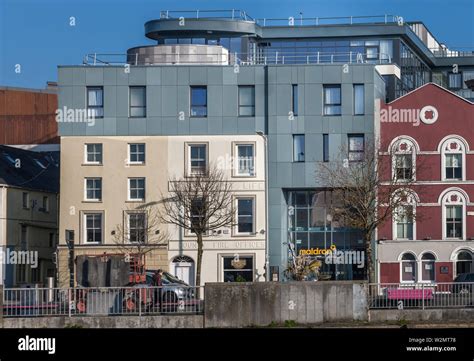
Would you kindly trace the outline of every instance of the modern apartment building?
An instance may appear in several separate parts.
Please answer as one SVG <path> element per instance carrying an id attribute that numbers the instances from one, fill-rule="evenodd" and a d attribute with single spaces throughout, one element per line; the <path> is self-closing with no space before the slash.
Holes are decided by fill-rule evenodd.
<path id="1" fill-rule="evenodd" d="M 237 216 L 253 218 L 251 232 L 241 235 L 231 232 L 208 236 L 205 282 L 231 280 L 234 270 L 229 257 L 234 253 L 248 257 L 244 280 L 262 280 L 263 269 L 273 279 L 281 279 L 287 264 L 290 243 L 296 250 L 326 248 L 334 244 L 340 249 L 362 249 L 359 231 L 341 227 L 332 220 L 328 211 L 332 196 L 326 185 L 315 181 L 318 163 L 335 161 L 343 148 L 349 162 L 359 160 L 366 144 L 379 134 L 377 102 L 393 99 L 433 79 L 438 74 L 437 81 L 448 87 L 450 66 L 456 63 L 464 78 L 454 75 L 467 98 L 473 95 L 463 88 L 463 80 L 469 78 L 474 65 L 474 54 L 455 53 L 454 57 L 436 41 L 421 23 L 405 23 L 398 17 L 344 18 L 340 24 L 327 24 L 327 19 L 254 20 L 244 12 L 235 10 L 227 12 L 198 12 L 193 15 L 162 11 L 159 19 L 145 23 L 145 36 L 157 41 L 156 45 L 130 48 L 122 57 L 88 54 L 81 65 L 59 67 L 59 106 L 95 115 L 94 121 L 76 118 L 59 124 L 63 159 L 61 173 L 62 192 L 60 235 L 67 229 L 74 229 L 80 236 L 79 246 L 90 252 L 100 252 L 111 245 L 113 225 L 122 222 L 130 190 L 130 179 L 142 178 L 146 201 L 155 200 L 165 188 L 169 176 L 181 173 L 191 166 L 191 154 L 197 161 L 237 154 L 244 165 L 248 157 L 255 159 L 254 176 L 241 178 L 229 172 L 238 192 L 253 202 L 243 202 Z M 167 249 L 161 250 L 155 265 L 167 268 L 182 276 L 192 274 L 193 254 L 194 243 L 174 229 L 170 229 L 171 238 Z M 324 268 L 332 279 L 360 279 L 365 275 L 349 264 Z M 146 164 L 129 164 L 136 153 L 146 153 Z M 86 164 L 99 153 L 103 164 Z M 89 234 L 100 234 L 100 242 L 89 242 Z M 64 263 L 66 255 L 65 240 L 61 237 Z M 204 146 L 193 150 L 188 146 L 195 142 Z M 71 206 L 78 212 L 70 215 Z"/>
<path id="2" fill-rule="evenodd" d="M 409 190 L 404 204 L 391 219 L 378 230 L 377 262 L 380 282 L 393 283 L 427 283 L 450 282 L 460 273 L 472 273 L 474 269 L 474 154 L 473 150 L 474 132 L 474 104 L 435 84 L 427 84 L 382 107 L 381 122 L 381 161 L 388 165 L 383 169 L 391 169 L 392 176 L 400 180 L 402 189 L 405 181 L 410 184 L 404 187 Z"/>

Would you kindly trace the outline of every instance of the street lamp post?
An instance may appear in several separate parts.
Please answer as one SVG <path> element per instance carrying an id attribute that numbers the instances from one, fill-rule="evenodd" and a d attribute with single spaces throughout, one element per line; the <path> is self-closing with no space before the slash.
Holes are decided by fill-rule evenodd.
<path id="1" fill-rule="evenodd" d="M 269 216 L 268 203 L 268 143 L 267 145 L 268 140 L 267 136 L 261 131 L 257 131 L 256 134 L 263 138 L 264 142 L 264 152 L 265 174 L 265 280 L 270 282 L 269 251 L 269 219 L 268 221 Z"/>

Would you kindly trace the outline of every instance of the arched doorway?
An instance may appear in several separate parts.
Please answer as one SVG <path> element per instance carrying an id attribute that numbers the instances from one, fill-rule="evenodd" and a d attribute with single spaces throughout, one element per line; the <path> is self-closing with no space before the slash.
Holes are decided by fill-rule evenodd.
<path id="1" fill-rule="evenodd" d="M 194 285 L 194 263 L 193 259 L 187 256 L 181 255 L 183 256 L 177 256 L 173 259 L 171 267 L 174 275 L 181 280 L 192 286 Z"/>
<path id="2" fill-rule="evenodd" d="M 462 273 L 472 273 L 474 272 L 473 267 L 473 256 L 471 252 L 466 250 L 463 250 L 458 253 L 456 260 L 456 275 L 458 275 Z"/>

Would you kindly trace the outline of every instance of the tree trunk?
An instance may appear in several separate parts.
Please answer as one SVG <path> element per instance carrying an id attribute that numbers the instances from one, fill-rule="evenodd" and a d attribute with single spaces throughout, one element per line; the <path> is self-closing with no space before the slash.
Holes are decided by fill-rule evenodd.
<path id="1" fill-rule="evenodd" d="M 201 233 L 199 233 L 195 236 L 197 236 L 197 247 L 198 245 L 197 252 L 196 273 L 196 293 L 198 298 L 200 297 L 200 293 L 201 279 L 201 266 L 202 262 L 203 246 L 203 237 Z"/>
<path id="2" fill-rule="evenodd" d="M 370 283 L 374 283 L 375 281 L 375 272 L 373 260 L 372 255 L 372 233 L 368 233 L 370 234 L 365 234 L 365 241 L 367 257 L 367 268 L 368 282 Z"/>

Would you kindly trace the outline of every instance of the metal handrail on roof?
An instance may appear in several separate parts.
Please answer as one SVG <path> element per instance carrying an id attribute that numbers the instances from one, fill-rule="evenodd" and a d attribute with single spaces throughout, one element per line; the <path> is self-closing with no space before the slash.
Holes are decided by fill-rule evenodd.
<path id="1" fill-rule="evenodd" d="M 190 19 L 194 18 L 197 19 L 218 18 L 222 19 L 243 20 L 247 21 L 256 22 L 252 17 L 248 15 L 246 11 L 237 9 L 232 9 L 230 10 L 168 10 L 160 11 L 160 19 L 169 19 L 186 18 Z"/>

